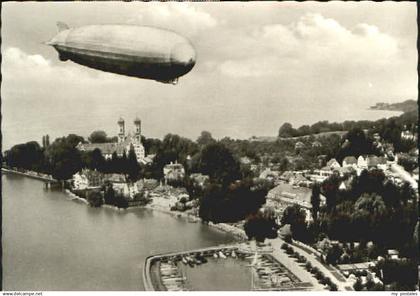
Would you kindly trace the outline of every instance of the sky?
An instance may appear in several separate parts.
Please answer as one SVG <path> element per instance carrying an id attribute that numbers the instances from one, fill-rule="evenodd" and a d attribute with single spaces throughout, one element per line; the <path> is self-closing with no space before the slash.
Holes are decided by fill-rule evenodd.
<path id="1" fill-rule="evenodd" d="M 296 127 L 322 120 L 337 121 L 381 118 L 386 112 L 365 111 L 369 106 L 379 102 L 398 102 L 408 99 L 417 99 L 417 30 L 415 2 L 277 2 L 182 3 L 176 2 L 93 2 L 7 2 L 2 4 L 1 48 L 2 58 L 1 72 L 2 122 L 3 149 L 31 140 L 41 141 L 42 135 L 49 134 L 51 138 L 74 133 L 87 137 L 93 130 L 105 130 L 110 137 L 117 134 L 116 122 L 121 115 L 126 121 L 127 130 L 134 130 L 133 121 L 136 116 L 142 118 L 143 132 L 146 137 L 161 138 L 170 132 L 196 140 L 202 130 L 210 131 L 215 138 L 248 138 L 252 136 L 275 136 L 280 126 L 287 121 Z M 174 85 L 98 71 L 70 62 L 60 62 L 54 48 L 42 44 L 57 34 L 56 21 L 62 21 L 73 27 L 95 24 L 121 24 L 148 25 L 172 30 L 186 37 L 192 42 L 197 54 L 197 62 L 191 72 L 180 78 L 178 84 Z"/>

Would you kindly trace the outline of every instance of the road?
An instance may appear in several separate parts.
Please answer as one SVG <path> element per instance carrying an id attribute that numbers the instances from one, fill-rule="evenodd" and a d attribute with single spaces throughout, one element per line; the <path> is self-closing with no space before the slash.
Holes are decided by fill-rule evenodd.
<path id="1" fill-rule="evenodd" d="M 298 277 L 303 281 L 310 282 L 314 284 L 314 290 L 325 291 L 326 289 L 320 284 L 318 282 L 313 275 L 304 268 L 304 265 L 299 265 L 293 258 L 289 257 L 281 247 L 284 242 L 281 238 L 275 238 L 277 239 L 268 240 L 271 244 L 274 249 L 272 255 L 283 264 L 288 268 Z M 299 254 L 304 256 L 313 266 L 318 268 L 325 276 L 330 278 L 332 282 L 336 284 L 339 291 L 345 291 L 352 290 L 352 283 L 347 281 L 340 281 L 328 268 L 318 261 L 315 255 L 311 254 L 304 250 L 298 247 L 294 246 L 293 247 Z"/>

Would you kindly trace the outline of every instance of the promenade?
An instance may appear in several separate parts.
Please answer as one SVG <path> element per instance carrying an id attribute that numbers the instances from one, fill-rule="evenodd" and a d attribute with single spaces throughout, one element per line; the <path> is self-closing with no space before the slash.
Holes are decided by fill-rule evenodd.
<path id="1" fill-rule="evenodd" d="M 49 175 L 30 171 L 21 172 L 16 170 L 4 168 L 2 166 L 1 171 L 4 173 L 8 173 L 20 175 L 33 178 L 36 179 L 47 182 L 57 182 L 57 180 L 56 180 Z"/>
<path id="2" fill-rule="evenodd" d="M 319 288 L 314 290 L 326 290 L 323 286 L 319 284 L 315 277 L 304 268 L 303 265 L 299 265 L 295 260 L 287 255 L 281 248 L 281 245 L 286 242 L 280 238 L 275 238 L 277 239 L 267 240 L 272 243 L 273 249 L 273 256 L 287 267 L 292 269 L 297 276 L 307 280 L 314 284 L 314 286 Z M 352 291 L 352 283 L 347 281 L 341 274 L 337 275 L 336 272 L 332 272 L 333 268 L 328 268 L 318 260 L 318 258 L 313 254 L 303 249 L 297 245 L 293 245 L 294 248 L 299 254 L 304 256 L 313 266 L 318 268 L 325 276 L 330 278 L 333 283 L 337 285 L 338 291 Z"/>

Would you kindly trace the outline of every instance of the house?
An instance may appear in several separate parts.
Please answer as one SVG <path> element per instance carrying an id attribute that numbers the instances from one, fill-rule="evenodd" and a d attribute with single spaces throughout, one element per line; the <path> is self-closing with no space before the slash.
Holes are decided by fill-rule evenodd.
<path id="1" fill-rule="evenodd" d="M 126 181 L 126 179 L 124 175 L 122 174 L 111 173 L 109 174 L 105 174 L 104 177 L 104 181 L 107 181 L 114 184 L 117 183 L 125 183 Z"/>
<path id="2" fill-rule="evenodd" d="M 289 171 L 285 171 L 279 178 L 281 180 L 286 182 L 290 182 L 294 179 L 294 175 L 293 173 Z"/>
<path id="3" fill-rule="evenodd" d="M 367 166 L 368 168 L 372 168 L 377 167 L 378 163 L 378 157 L 374 155 L 369 155 L 366 159 Z"/>
<path id="4" fill-rule="evenodd" d="M 240 159 L 240 163 L 246 165 L 251 163 L 252 162 L 250 158 L 245 156 L 246 157 L 241 157 Z"/>
<path id="5" fill-rule="evenodd" d="M 360 155 L 357 159 L 357 166 L 360 170 L 361 169 L 367 168 L 367 163 L 366 159 L 362 156 Z"/>
<path id="6" fill-rule="evenodd" d="M 354 169 L 357 165 L 357 159 L 353 156 L 348 156 L 344 158 L 342 162 L 342 167 L 354 167 Z"/>
<path id="7" fill-rule="evenodd" d="M 321 183 L 322 182 L 334 174 L 333 170 L 331 170 L 331 168 L 327 166 L 323 167 L 324 168 L 314 170 L 312 174 L 308 174 L 307 177 L 312 181 Z"/>
<path id="8" fill-rule="evenodd" d="M 295 150 L 299 150 L 304 148 L 305 146 L 302 142 L 298 141 L 295 145 Z"/>
<path id="9" fill-rule="evenodd" d="M 195 173 L 190 175 L 190 180 L 191 178 L 194 182 L 195 183 L 201 187 L 204 187 L 204 184 L 209 180 L 209 176 L 208 175 L 204 175 L 200 173 Z"/>
<path id="10" fill-rule="evenodd" d="M 143 184 L 143 188 L 146 190 L 152 190 L 159 186 L 159 182 L 157 180 L 153 179 L 144 179 L 142 180 Z"/>
<path id="11" fill-rule="evenodd" d="M 123 187 L 123 188 L 122 192 L 124 197 L 128 198 L 133 199 L 136 194 L 140 192 L 139 187 L 137 183 L 132 184 L 130 183 L 125 183 Z M 141 185 L 140 187 L 142 187 Z"/>
<path id="12" fill-rule="evenodd" d="M 407 140 L 415 140 L 415 136 L 411 131 L 405 130 L 406 131 L 402 131 L 401 134 L 401 138 Z"/>
<path id="13" fill-rule="evenodd" d="M 102 173 L 99 172 L 95 170 L 83 169 L 83 170 L 73 175 L 72 180 L 73 188 L 79 190 L 98 187 L 102 186 L 104 178 Z"/>
<path id="14" fill-rule="evenodd" d="M 341 166 L 335 158 L 330 159 L 327 163 L 327 166 L 331 168 L 331 169 L 340 168 Z"/>
<path id="15" fill-rule="evenodd" d="M 345 166 L 347 167 L 342 167 L 338 168 L 335 170 L 333 170 L 338 172 L 340 176 L 345 176 L 346 174 L 350 174 L 354 172 L 355 170 L 355 168 L 351 166 Z"/>
<path id="16" fill-rule="evenodd" d="M 312 145 L 313 148 L 322 147 L 322 146 L 321 142 L 320 142 L 316 140 L 316 141 L 313 142 Z"/>
<path id="17" fill-rule="evenodd" d="M 346 190 L 347 188 L 346 184 L 344 182 L 340 182 L 342 183 L 339 185 L 339 190 Z"/>
<path id="18" fill-rule="evenodd" d="M 391 249 L 387 250 L 388 257 L 391 259 L 395 259 L 396 260 L 400 259 L 399 256 L 399 251 L 394 249 Z"/>
<path id="19" fill-rule="evenodd" d="M 272 171 L 271 170 L 267 168 L 259 175 L 259 178 L 264 179 L 268 179 L 273 181 L 276 180 L 279 176 L 278 177 L 278 172 Z"/>
<path id="20" fill-rule="evenodd" d="M 377 167 L 382 170 L 384 171 L 388 168 L 387 161 L 386 157 L 382 156 L 378 157 L 378 163 Z"/>
<path id="21" fill-rule="evenodd" d="M 151 164 L 153 161 L 156 155 L 157 154 L 150 154 L 146 156 L 145 156 L 143 160 L 143 163 L 147 165 Z"/>
<path id="22" fill-rule="evenodd" d="M 297 185 L 301 185 L 305 186 L 309 180 L 300 174 L 298 174 L 294 179 L 293 183 Z"/>
<path id="23" fill-rule="evenodd" d="M 176 162 L 175 163 L 171 162 L 170 164 L 166 164 L 163 169 L 164 178 L 166 182 L 171 181 L 179 181 L 183 179 L 185 175 L 185 170 L 182 164 L 180 164 Z"/>

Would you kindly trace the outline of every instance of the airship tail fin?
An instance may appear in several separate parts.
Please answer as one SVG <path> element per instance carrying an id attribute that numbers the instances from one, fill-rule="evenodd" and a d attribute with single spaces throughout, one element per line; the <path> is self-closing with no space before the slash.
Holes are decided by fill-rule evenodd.
<path id="1" fill-rule="evenodd" d="M 69 26 L 63 22 L 59 22 L 61 21 L 57 22 L 58 31 L 60 32 L 66 30 L 70 29 L 69 28 Z"/>

